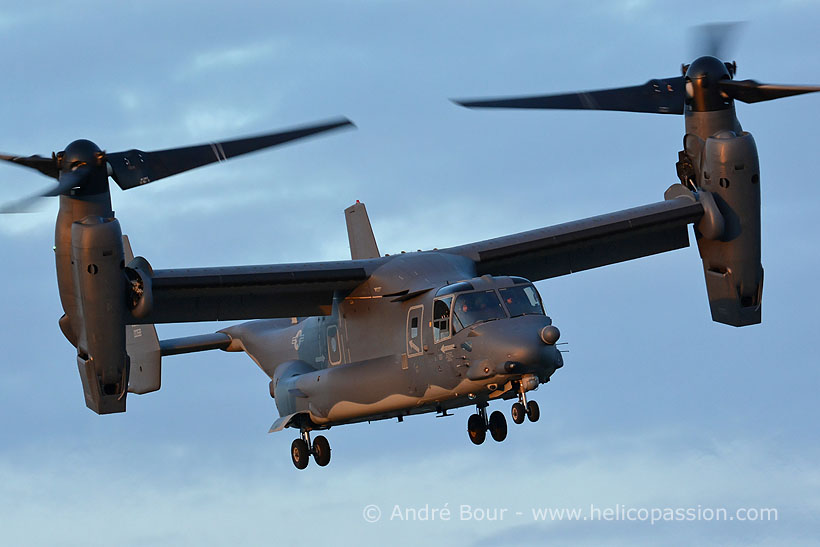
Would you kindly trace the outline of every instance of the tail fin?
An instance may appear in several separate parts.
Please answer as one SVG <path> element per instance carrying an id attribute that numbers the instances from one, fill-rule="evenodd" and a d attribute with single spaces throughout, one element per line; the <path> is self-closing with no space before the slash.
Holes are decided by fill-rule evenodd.
<path id="1" fill-rule="evenodd" d="M 357 201 L 354 205 L 345 209 L 345 213 L 347 229 L 352 259 L 363 259 L 378 258 L 380 255 L 365 206 L 362 202 Z"/>
<path id="2" fill-rule="evenodd" d="M 143 394 L 159 390 L 161 386 L 161 357 L 160 346 L 155 326 L 151 323 L 141 325 L 126 325 L 126 349 L 130 362 L 130 369 L 128 387 L 129 393 Z M 134 258 L 127 234 L 122 236 L 125 259 L 125 263 L 129 264 Z"/>

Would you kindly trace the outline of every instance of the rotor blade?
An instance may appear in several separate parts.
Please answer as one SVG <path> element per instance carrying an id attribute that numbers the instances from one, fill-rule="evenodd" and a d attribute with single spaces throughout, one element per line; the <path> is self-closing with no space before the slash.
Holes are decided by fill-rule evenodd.
<path id="1" fill-rule="evenodd" d="M 721 23 L 713 23 L 700 25 L 693 28 L 692 41 L 692 57 L 711 56 L 724 61 L 730 60 L 733 55 L 732 51 L 742 29 L 746 23 L 743 22 L 725 22 Z"/>
<path id="2" fill-rule="evenodd" d="M 88 173 L 82 169 L 75 171 L 63 172 L 59 178 L 58 185 L 51 190 L 42 194 L 43 197 L 51 197 L 66 194 L 73 188 L 81 186 Z"/>
<path id="3" fill-rule="evenodd" d="M 31 196 L 27 198 L 6 205 L 0 206 L 0 214 L 19 213 L 33 212 L 35 209 L 35 204 L 45 197 L 52 197 L 66 194 L 73 188 L 80 186 L 85 177 L 85 173 L 75 172 L 63 173 L 59 180 L 58 184 L 45 192 Z"/>
<path id="4" fill-rule="evenodd" d="M 30 168 L 35 169 L 48 176 L 56 179 L 59 175 L 59 170 L 56 161 L 52 158 L 46 158 L 36 155 L 25 157 L 0 154 L 0 160 L 7 161 Z"/>
<path id="5" fill-rule="evenodd" d="M 14 202 L 4 205 L 0 205 L 0 214 L 8 214 L 29 213 L 35 211 L 35 204 L 39 202 L 43 196 L 41 195 L 34 195 L 36 196 L 31 196 L 22 200 Z"/>
<path id="6" fill-rule="evenodd" d="M 651 80 L 643 85 L 628 87 L 564 94 L 510 98 L 502 98 L 475 100 L 453 100 L 457 104 L 472 108 L 514 108 L 537 109 L 584 109 L 673 114 L 682 114 L 684 110 L 685 93 L 683 76 L 671 78 Z"/>
<path id="7" fill-rule="evenodd" d="M 230 158 L 346 126 L 356 126 L 345 117 L 319 124 L 301 127 L 286 131 L 227 141 L 210 143 L 188 147 L 148 152 L 134 149 L 122 152 L 107 154 L 107 159 L 112 171 L 112 176 L 119 186 L 124 190 L 145 184 L 208 164 L 224 161 Z"/>
<path id="8" fill-rule="evenodd" d="M 722 80 L 719 84 L 722 90 L 729 96 L 734 99 L 747 103 L 753 103 L 808 93 L 820 91 L 820 86 L 806 86 L 762 84 L 754 80 Z"/>

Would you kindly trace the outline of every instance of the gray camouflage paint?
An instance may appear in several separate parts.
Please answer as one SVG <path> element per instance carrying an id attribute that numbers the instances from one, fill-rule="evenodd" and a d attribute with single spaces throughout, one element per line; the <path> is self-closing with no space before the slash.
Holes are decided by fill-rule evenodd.
<path id="1" fill-rule="evenodd" d="M 271 379 L 271 392 L 281 416 L 288 421 L 275 424 L 275 430 L 292 424 L 308 429 L 438 411 L 517 396 L 516 382 L 524 378 L 528 390 L 547 380 L 564 363 L 556 347 L 541 340 L 540 331 L 552 322 L 548 316 L 527 315 L 478 323 L 439 341 L 434 340 L 432 325 L 433 303 L 437 288 L 468 279 L 477 291 L 513 286 L 511 278 L 485 276 L 476 279 L 474 262 L 436 251 L 398 256 L 375 271 L 369 280 L 345 298 L 335 298 L 331 316 L 305 318 L 283 327 L 281 320 L 258 320 L 221 330 L 233 339 L 229 350 L 245 351 Z M 420 338 L 410 336 L 409 318 L 420 313 Z M 409 289 L 409 293 L 425 291 L 410 299 L 394 296 Z M 509 362 L 517 363 L 513 373 L 504 368 Z M 294 419 L 294 415 L 309 417 L 309 421 Z"/>

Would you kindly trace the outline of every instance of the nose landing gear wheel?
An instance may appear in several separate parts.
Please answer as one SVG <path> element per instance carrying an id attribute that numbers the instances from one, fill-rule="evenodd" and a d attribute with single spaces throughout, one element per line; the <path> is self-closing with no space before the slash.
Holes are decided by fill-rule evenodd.
<path id="1" fill-rule="evenodd" d="M 507 425 L 505 416 L 499 411 L 493 411 L 489 418 L 488 428 L 493 439 L 497 442 L 502 442 L 507 437 Z"/>
<path id="2" fill-rule="evenodd" d="M 315 462 L 320 466 L 326 466 L 330 461 L 331 455 L 331 451 L 329 443 L 325 437 L 320 435 L 315 438 L 313 442 L 313 449 L 312 451 Z"/>
<path id="3" fill-rule="evenodd" d="M 522 424 L 525 419 L 526 412 L 523 404 L 519 402 L 515 402 L 512 407 L 511 412 L 512 419 L 515 424 Z"/>
<path id="4" fill-rule="evenodd" d="M 291 447 L 291 454 L 293 463 L 297 469 L 305 469 L 309 462 L 309 458 L 310 450 L 307 444 L 303 439 L 299 438 L 294 440 Z"/>
<path id="5" fill-rule="evenodd" d="M 540 417 L 540 410 L 538 405 L 536 401 L 532 400 L 527 403 L 527 415 L 528 419 L 532 422 L 536 422 Z"/>
<path id="6" fill-rule="evenodd" d="M 468 432 L 470 440 L 475 444 L 479 445 L 483 443 L 486 437 L 487 426 L 484 419 L 478 414 L 472 414 L 468 420 Z"/>

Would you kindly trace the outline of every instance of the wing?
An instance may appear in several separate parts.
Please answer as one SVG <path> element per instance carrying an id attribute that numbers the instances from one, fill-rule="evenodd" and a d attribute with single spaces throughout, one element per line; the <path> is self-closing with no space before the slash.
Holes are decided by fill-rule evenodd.
<path id="1" fill-rule="evenodd" d="M 155 270 L 151 276 L 152 311 L 146 316 L 130 321 L 136 323 L 160 323 L 235 320 L 305 316 L 328 315 L 331 310 L 334 295 L 348 293 L 367 280 L 372 272 L 382 263 L 383 259 L 315 263 L 187 269 Z"/>
<path id="2" fill-rule="evenodd" d="M 687 225 L 699 220 L 705 212 L 701 203 L 679 198 L 589 218 L 442 250 L 444 252 L 466 256 L 475 262 L 478 275 L 516 275 L 537 281 L 685 247 L 689 244 Z"/>

